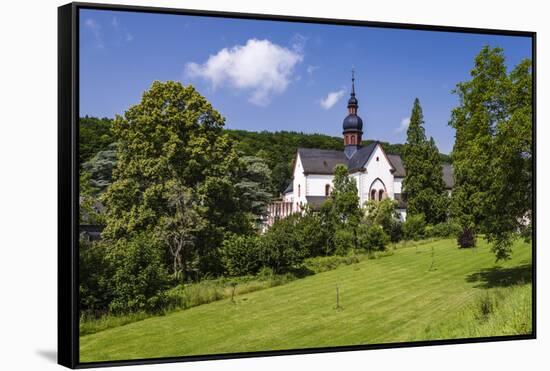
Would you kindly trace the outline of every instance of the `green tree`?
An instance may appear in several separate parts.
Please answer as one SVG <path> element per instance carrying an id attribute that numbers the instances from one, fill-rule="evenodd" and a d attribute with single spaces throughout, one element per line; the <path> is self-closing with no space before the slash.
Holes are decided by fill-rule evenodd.
<path id="1" fill-rule="evenodd" d="M 401 223 L 399 219 L 399 214 L 396 209 L 397 207 L 397 201 L 387 198 L 386 198 L 381 201 L 370 200 L 365 203 L 364 210 L 363 224 L 370 226 L 376 225 L 380 226 L 387 235 L 390 236 L 392 242 L 397 242 L 401 237 Z"/>
<path id="2" fill-rule="evenodd" d="M 253 235 L 247 235 L 241 236 L 234 234 L 230 234 L 224 241 L 221 250 L 221 260 L 227 274 L 231 276 L 240 276 L 258 273 L 263 264 L 260 237 Z"/>
<path id="3" fill-rule="evenodd" d="M 293 215 L 277 221 L 273 225 L 265 234 L 261 240 L 261 258 L 263 265 L 272 269 L 276 273 L 283 273 L 302 264 L 308 252 L 301 242 L 296 231 L 296 225 L 299 221 L 301 217 L 298 215 Z"/>
<path id="4" fill-rule="evenodd" d="M 355 180 L 349 177 L 349 175 L 347 167 L 343 165 L 336 165 L 334 169 L 334 177 L 333 182 L 334 186 L 330 196 L 333 201 L 333 206 L 334 208 L 340 223 L 354 227 L 358 224 L 362 214 L 359 205 L 359 199 L 357 186 Z"/>
<path id="5" fill-rule="evenodd" d="M 170 208 L 167 213 L 163 216 L 159 225 L 160 240 L 166 244 L 172 257 L 172 272 L 175 278 L 185 281 L 188 263 L 196 252 L 195 246 L 198 232 L 202 230 L 207 223 L 201 218 L 201 209 L 193 195 L 191 189 L 174 182 L 167 192 L 168 206 Z"/>
<path id="6" fill-rule="evenodd" d="M 506 100 L 506 106 L 507 112 L 505 120 L 501 120 L 496 124 L 493 153 L 499 154 L 493 157 L 492 166 L 493 172 L 491 188 L 489 193 L 487 217 L 485 221 L 485 235 L 488 240 L 493 243 L 493 249 L 498 259 L 506 259 L 510 256 L 513 239 L 520 234 L 529 238 L 532 232 L 531 228 L 533 193 L 533 165 L 532 140 L 533 136 L 532 119 L 532 64 L 530 60 L 522 60 L 509 75 L 509 88 Z"/>
<path id="7" fill-rule="evenodd" d="M 105 237 L 109 239 L 129 238 L 140 232 L 152 233 L 156 236 L 162 236 L 161 230 L 166 228 L 165 220 L 174 216 L 175 209 L 170 207 L 171 195 L 175 184 L 191 189 L 201 207 L 199 216 L 208 223 L 197 232 L 195 243 L 196 252 L 199 258 L 197 268 L 206 270 L 218 267 L 216 251 L 220 245 L 226 232 L 242 232 L 251 229 L 251 223 L 246 217 L 246 211 L 239 209 L 235 187 L 238 177 L 239 162 L 232 142 L 222 131 L 225 119 L 191 86 L 182 86 L 179 82 L 155 82 L 143 95 L 140 103 L 129 108 L 123 116 L 117 116 L 113 124 L 113 134 L 118 146 L 116 166 L 113 171 L 113 182 L 102 196 L 107 208 Z"/>
<path id="8" fill-rule="evenodd" d="M 387 245 L 390 241 L 390 237 L 379 224 L 361 224 L 358 235 L 359 235 L 359 245 L 368 252 L 377 251 L 384 251 Z"/>
<path id="9" fill-rule="evenodd" d="M 532 95 L 531 61 L 523 60 L 511 73 L 507 74 L 503 49 L 485 46 L 476 57 L 470 80 L 458 84 L 454 92 L 459 96 L 460 105 L 453 110 L 450 124 L 456 131 L 456 139 L 452 154 L 454 167 L 455 183 L 451 203 L 451 211 L 464 230 L 483 233 L 492 244 L 497 260 L 509 258 L 512 239 L 516 237 L 518 231 L 529 229 L 531 219 L 532 201 Z"/>
<path id="10" fill-rule="evenodd" d="M 134 236 L 131 240 L 122 239 L 117 241 L 109 251 L 109 259 L 114 271 L 111 280 L 111 287 L 114 294 L 109 306 L 110 311 L 117 314 L 130 312 L 145 311 L 151 313 L 160 312 L 167 302 L 165 291 L 169 285 L 168 275 L 162 261 L 161 252 L 154 239 L 142 233 Z"/>
<path id="11" fill-rule="evenodd" d="M 263 158 L 252 156 L 244 156 L 239 159 L 241 167 L 240 175 L 238 173 L 238 182 L 235 184 L 237 196 L 239 200 L 241 209 L 250 211 L 255 222 L 258 229 L 260 224 L 267 213 L 267 205 L 272 201 L 272 192 L 270 192 L 271 182 L 271 171 Z"/>
<path id="12" fill-rule="evenodd" d="M 337 165 L 334 169 L 333 189 L 328 199 L 323 206 L 321 212 L 323 219 L 323 224 L 327 225 L 327 230 L 333 235 L 332 243 L 335 249 L 337 249 L 341 255 L 350 245 L 349 240 L 354 249 L 358 249 L 357 230 L 362 216 L 362 212 L 359 206 L 359 199 L 357 187 L 355 180 L 349 177 L 348 168 L 343 165 Z"/>
<path id="13" fill-rule="evenodd" d="M 81 239 L 79 243 L 79 282 L 79 305 L 81 314 L 91 315 L 96 317 L 106 312 L 109 304 L 113 297 L 113 292 L 111 285 L 113 274 L 113 268 L 108 258 L 109 246 L 101 241 L 97 242 L 93 242 Z"/>
<path id="14" fill-rule="evenodd" d="M 426 225 L 425 218 L 423 214 L 417 214 L 413 215 L 408 215 L 405 221 L 402 226 L 403 231 L 403 235 L 406 240 L 418 240 L 424 237 Z"/>
<path id="15" fill-rule="evenodd" d="M 112 119 L 106 118 L 99 118 L 86 116 L 79 119 L 79 163 L 81 166 L 88 161 L 99 152 L 102 151 L 107 150 L 109 146 L 114 141 L 111 130 L 112 124 Z"/>
<path id="16" fill-rule="evenodd" d="M 98 195 L 104 192 L 107 187 L 112 183 L 112 173 L 116 163 L 116 144 L 112 143 L 104 150 L 98 152 L 88 161 L 82 164 L 82 168 L 81 173 L 89 173 L 88 184 L 93 194 Z M 84 189 L 85 185 L 80 189 Z"/>
<path id="17" fill-rule="evenodd" d="M 444 192 L 444 184 L 442 176 L 442 166 L 439 152 L 433 138 L 427 139 L 425 134 L 423 112 L 419 101 L 416 97 L 413 107 L 407 132 L 407 141 L 403 153 L 403 160 L 406 171 L 406 176 L 403 182 L 404 191 L 407 196 L 407 211 L 409 215 L 424 214 L 427 222 L 432 224 L 436 224 L 445 220 L 446 216 L 447 197 Z"/>
<path id="18" fill-rule="evenodd" d="M 311 210 L 306 208 L 305 214 L 301 216 L 295 226 L 295 231 L 300 245 L 304 248 L 307 253 L 307 256 L 318 256 L 327 254 L 327 242 L 329 239 L 328 231 L 323 226 L 321 216 L 317 213 L 312 212 Z"/>

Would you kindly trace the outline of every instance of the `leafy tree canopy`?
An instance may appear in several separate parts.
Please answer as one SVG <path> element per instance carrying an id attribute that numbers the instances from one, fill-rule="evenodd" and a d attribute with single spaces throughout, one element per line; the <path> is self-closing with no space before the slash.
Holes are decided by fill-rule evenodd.
<path id="1" fill-rule="evenodd" d="M 455 177 L 455 187 L 452 198 L 451 209 L 453 215 L 465 230 L 484 233 L 488 240 L 492 242 L 497 259 L 506 259 L 510 257 L 512 239 L 516 237 L 518 231 L 529 230 L 532 216 L 532 91 L 531 60 L 524 60 L 508 74 L 506 69 L 503 49 L 485 46 L 476 57 L 470 80 L 457 84 L 455 91 L 459 98 L 460 104 L 454 109 L 449 123 L 456 131 L 456 139 L 452 154 Z"/>

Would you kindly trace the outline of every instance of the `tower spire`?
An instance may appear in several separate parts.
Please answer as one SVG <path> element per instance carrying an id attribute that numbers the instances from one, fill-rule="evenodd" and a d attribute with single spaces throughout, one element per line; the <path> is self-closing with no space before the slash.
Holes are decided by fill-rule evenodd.
<path id="1" fill-rule="evenodd" d="M 348 159 L 352 157 L 357 150 L 361 147 L 363 130 L 363 123 L 361 118 L 357 115 L 358 105 L 358 101 L 355 95 L 355 69 L 352 67 L 351 76 L 352 83 L 351 92 L 347 107 L 348 109 L 348 116 L 344 119 L 343 126 L 343 130 L 345 150 L 344 152 Z"/>
<path id="2" fill-rule="evenodd" d="M 351 71 L 352 73 L 352 89 L 351 96 L 354 97 L 355 97 L 355 88 L 354 84 L 355 78 L 355 71 L 353 66 Z"/>
<path id="3" fill-rule="evenodd" d="M 355 95 L 355 70 L 356 69 L 352 68 L 351 73 L 352 87 L 350 97 L 348 101 L 348 110 L 350 114 L 357 114 L 358 102 Z"/>

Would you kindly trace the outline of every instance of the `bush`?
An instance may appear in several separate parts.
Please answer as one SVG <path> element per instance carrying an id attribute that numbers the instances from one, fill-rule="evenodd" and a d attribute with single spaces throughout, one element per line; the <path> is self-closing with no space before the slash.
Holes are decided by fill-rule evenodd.
<path id="1" fill-rule="evenodd" d="M 359 238 L 360 246 L 368 252 L 377 251 L 381 251 L 385 250 L 386 246 L 390 241 L 389 236 L 385 233 L 383 228 L 378 225 L 371 225 L 360 228 Z"/>
<path id="2" fill-rule="evenodd" d="M 344 256 L 348 254 L 355 246 L 355 237 L 353 232 L 351 229 L 343 227 L 336 230 L 333 237 L 335 249 L 335 254 L 337 255 Z"/>
<path id="3" fill-rule="evenodd" d="M 307 254 L 307 252 L 301 244 L 296 232 L 295 227 L 298 220 L 299 216 L 285 218 L 278 221 L 270 228 L 260 240 L 261 258 L 263 265 L 272 269 L 277 274 L 285 272 L 302 264 Z"/>
<path id="4" fill-rule="evenodd" d="M 312 272 L 316 274 L 328 271 L 333 270 L 342 265 L 349 265 L 359 263 L 363 258 L 364 260 L 364 255 L 355 255 L 351 256 L 323 256 L 305 259 L 305 267 Z"/>
<path id="5" fill-rule="evenodd" d="M 113 273 L 112 268 L 107 257 L 107 245 L 104 241 L 96 242 L 90 242 L 85 240 L 81 240 L 79 246 L 79 281 L 80 311 L 82 315 L 96 317 L 106 312 L 109 304 L 112 299 L 111 287 L 110 286 Z"/>
<path id="6" fill-rule="evenodd" d="M 388 231 L 384 231 L 389 235 L 391 243 L 392 242 L 398 242 L 402 239 L 403 235 L 402 226 L 403 223 L 398 220 L 393 220 L 393 221 L 390 225 Z"/>
<path id="7" fill-rule="evenodd" d="M 433 226 L 427 226 L 425 233 L 426 237 L 438 237 L 442 238 L 457 237 L 461 231 L 460 225 L 456 223 L 451 221 L 440 223 Z"/>
<path id="8" fill-rule="evenodd" d="M 260 254 L 261 253 L 260 246 L 259 237 L 254 235 L 250 236 L 240 236 L 232 234 L 224 240 L 220 253 L 222 263 L 227 274 L 231 276 L 239 276 L 257 273 L 262 265 Z"/>
<path id="9" fill-rule="evenodd" d="M 150 313 L 160 312 L 167 302 L 165 291 L 169 283 L 168 275 L 162 263 L 160 250 L 152 240 L 144 235 L 139 235 L 131 240 L 119 240 L 111 250 L 109 256 L 114 268 L 114 273 L 112 279 L 113 299 L 108 308 L 115 314 L 144 311 Z"/>
<path id="10" fill-rule="evenodd" d="M 459 248 L 471 248 L 476 246 L 476 238 L 475 234 L 472 229 L 468 228 L 465 228 L 459 235 L 457 239 L 458 244 Z"/>
<path id="11" fill-rule="evenodd" d="M 402 226 L 404 238 L 408 240 L 417 240 L 423 238 L 425 234 L 425 229 L 426 225 L 424 215 L 422 214 L 418 214 L 416 215 L 408 215 L 405 221 Z"/>
<path id="12" fill-rule="evenodd" d="M 384 231 L 390 238 L 392 242 L 397 242 L 401 239 L 402 235 L 401 223 L 399 219 L 399 213 L 396 211 L 397 201 L 387 198 L 381 201 L 376 201 L 370 200 L 365 205 L 365 213 L 364 222 L 369 225 L 380 225 Z"/>
<path id="13" fill-rule="evenodd" d="M 314 256 L 327 255 L 330 249 L 328 247 L 329 233 L 322 225 L 320 216 L 312 214 L 307 214 L 298 218 L 295 227 L 295 231 L 298 240 L 303 249 L 306 251 L 307 256 L 311 257 Z"/>

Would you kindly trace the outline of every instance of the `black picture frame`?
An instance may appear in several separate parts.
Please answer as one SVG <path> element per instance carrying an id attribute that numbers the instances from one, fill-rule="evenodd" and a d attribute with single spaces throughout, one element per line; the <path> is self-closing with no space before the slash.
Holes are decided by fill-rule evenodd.
<path id="1" fill-rule="evenodd" d="M 102 366 L 114 366 L 256 357 L 362 350 L 440 345 L 518 340 L 536 339 L 536 195 L 536 32 L 476 28 L 472 28 L 340 19 L 319 18 L 182 9 L 88 3 L 77 2 L 58 7 L 58 363 L 69 368 L 86 368 Z M 533 325 L 531 334 L 474 338 L 454 339 L 330 347 L 191 356 L 186 356 L 83 363 L 79 361 L 78 260 L 78 226 L 79 204 L 78 153 L 79 107 L 79 14 L 80 9 L 87 9 L 180 15 L 193 15 L 228 18 L 339 25 L 346 25 L 415 30 L 503 35 L 529 37 L 532 43 L 533 83 L 533 161 L 533 218 L 532 311 Z"/>

